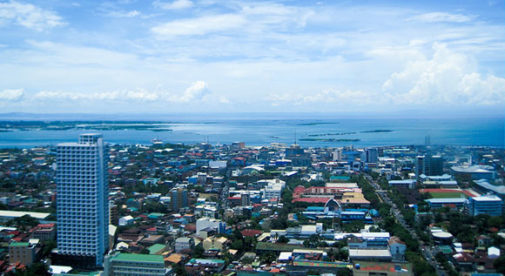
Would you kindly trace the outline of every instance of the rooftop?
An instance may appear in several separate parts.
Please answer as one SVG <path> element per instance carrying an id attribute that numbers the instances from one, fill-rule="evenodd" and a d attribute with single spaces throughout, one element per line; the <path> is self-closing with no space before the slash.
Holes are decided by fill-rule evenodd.
<path id="1" fill-rule="evenodd" d="M 112 257 L 111 256 L 111 261 L 135 262 L 144 263 L 159 263 L 164 264 L 164 261 L 163 256 L 159 255 L 138 254 L 121 253 L 120 253 L 116 255 Z"/>
<path id="2" fill-rule="evenodd" d="M 155 254 L 166 248 L 166 246 L 162 244 L 155 244 L 147 248 L 148 252 L 149 250 L 149 254 Z"/>
<path id="3" fill-rule="evenodd" d="M 51 213 L 34 212 L 18 211 L 0 210 L 0 217 L 21 217 L 25 215 L 28 215 L 34 218 L 39 219 L 46 219 L 50 214 Z"/>
<path id="4" fill-rule="evenodd" d="M 14 247 L 28 247 L 29 245 L 29 243 L 27 242 L 13 242 L 9 244 L 9 246 Z"/>

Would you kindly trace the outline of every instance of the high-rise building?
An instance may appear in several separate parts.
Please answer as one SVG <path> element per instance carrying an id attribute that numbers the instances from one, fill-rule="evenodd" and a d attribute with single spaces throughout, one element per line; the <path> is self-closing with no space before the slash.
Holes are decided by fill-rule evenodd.
<path id="1" fill-rule="evenodd" d="M 171 200 L 172 210 L 177 211 L 182 208 L 188 207 L 188 197 L 187 190 L 185 189 L 179 188 L 175 188 L 171 190 Z"/>
<path id="2" fill-rule="evenodd" d="M 423 174 L 427 176 L 434 176 L 443 175 L 443 159 L 441 156 L 437 155 L 433 156 L 429 154 L 428 154 L 424 156 L 417 156 L 416 161 L 416 174 L 418 178 L 421 174 Z"/>
<path id="3" fill-rule="evenodd" d="M 107 147 L 104 142 L 101 134 L 82 134 L 78 143 L 63 143 L 58 145 L 57 150 L 57 245 L 58 255 L 68 256 L 67 260 L 74 262 L 79 262 L 88 266 L 103 266 L 103 259 L 108 247 L 108 236 L 109 216 L 107 166 Z"/>
<path id="4" fill-rule="evenodd" d="M 362 161 L 363 161 L 366 163 L 377 163 L 378 161 L 378 152 L 376 148 L 369 148 L 364 151 L 363 156 L 364 157 Z"/>
<path id="5" fill-rule="evenodd" d="M 418 180 L 420 179 L 420 175 L 423 174 L 424 174 L 424 156 L 417 156 L 416 159 L 416 176 Z"/>
<path id="6" fill-rule="evenodd" d="M 441 156 L 437 155 L 431 156 L 433 155 L 428 154 L 424 156 L 424 171 L 423 173 L 428 176 L 433 176 L 442 175 L 443 173 L 443 159 Z"/>
<path id="7" fill-rule="evenodd" d="M 250 199 L 250 195 L 245 193 L 241 194 L 241 206 L 247 206 L 251 205 Z"/>

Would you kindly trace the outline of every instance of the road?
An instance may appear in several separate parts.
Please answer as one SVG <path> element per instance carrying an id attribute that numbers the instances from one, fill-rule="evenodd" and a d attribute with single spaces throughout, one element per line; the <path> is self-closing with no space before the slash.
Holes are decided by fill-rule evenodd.
<path id="1" fill-rule="evenodd" d="M 442 269 L 438 263 L 435 258 L 436 253 L 434 249 L 429 246 L 425 245 L 423 241 L 420 240 L 416 232 L 406 223 L 402 214 L 394 202 L 390 199 L 387 191 L 381 189 L 378 183 L 372 179 L 371 175 L 365 175 L 366 178 L 375 190 L 376 193 L 382 201 L 390 205 L 392 214 L 396 218 L 397 222 L 401 224 L 409 232 L 412 237 L 420 242 L 421 251 L 422 255 L 425 259 L 436 271 L 437 275 L 441 275 L 443 276 L 447 275 L 446 271 Z"/>

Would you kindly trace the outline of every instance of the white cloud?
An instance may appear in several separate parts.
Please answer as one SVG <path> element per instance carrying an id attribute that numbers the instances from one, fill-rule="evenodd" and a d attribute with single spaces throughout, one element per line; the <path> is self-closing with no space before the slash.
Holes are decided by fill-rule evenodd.
<path id="1" fill-rule="evenodd" d="M 482 77 L 477 71 L 477 67 L 474 61 L 465 55 L 451 51 L 445 45 L 434 43 L 433 48 L 434 53 L 431 58 L 423 56 L 409 62 L 405 68 L 401 71 L 392 73 L 390 78 L 385 81 L 383 85 L 384 96 L 394 103 L 399 104 L 448 104 L 452 105 L 463 104 L 473 104 L 482 105 L 501 104 L 505 102 L 505 78 L 497 77 L 493 75 Z"/>
<path id="2" fill-rule="evenodd" d="M 182 96 L 173 98 L 173 101 L 179 102 L 186 102 L 202 100 L 206 95 L 210 94 L 210 90 L 208 88 L 207 84 L 203 81 L 196 81 L 189 87 L 185 90 Z"/>
<path id="3" fill-rule="evenodd" d="M 43 30 L 59 26 L 64 25 L 62 18 L 55 13 L 49 10 L 46 10 L 30 4 L 21 3 L 16 1 L 8 1 L 10 2 L 0 3 L 0 24 L 2 21 L 7 22 L 11 22 L 25 27 L 31 29 L 38 31 L 43 31 Z"/>
<path id="4" fill-rule="evenodd" d="M 61 102 L 70 101 L 114 101 L 141 102 L 156 102 L 156 101 L 176 103 L 185 103 L 204 100 L 206 96 L 210 94 L 207 84 L 203 81 L 196 81 L 181 94 L 172 94 L 166 91 L 160 90 L 151 91 L 141 88 L 133 90 L 118 90 L 114 91 L 86 93 L 82 92 L 54 91 L 41 91 L 34 94 L 32 99 L 36 101 L 57 101 Z M 22 95 L 22 90 L 5 90 L 0 93 L 0 100 L 4 94 L 4 97 L 9 100 L 14 100 L 20 98 Z M 229 102 L 225 97 L 221 97 L 220 102 Z"/>
<path id="5" fill-rule="evenodd" d="M 338 106 L 342 106 L 350 104 L 361 105 L 369 104 L 374 102 L 377 103 L 376 95 L 365 91 L 357 90 L 345 90 L 335 89 L 325 89 L 319 92 L 307 94 L 295 93 L 274 94 L 267 99 L 275 106 L 285 103 L 297 105 L 322 104 L 330 104 Z"/>
<path id="6" fill-rule="evenodd" d="M 144 89 L 137 89 L 139 90 L 135 90 L 126 92 L 126 98 L 128 99 L 144 101 L 155 101 L 159 99 L 160 97 L 160 95 L 158 93 L 154 92 L 150 92 Z"/>
<path id="7" fill-rule="evenodd" d="M 144 89 L 136 89 L 138 90 L 133 90 L 113 91 L 97 93 L 98 92 L 90 93 L 77 92 L 57 91 L 41 91 L 35 94 L 33 97 L 36 100 L 63 101 L 79 101 L 83 100 L 90 101 L 115 101 L 130 100 L 143 102 L 144 101 L 156 101 L 161 97 L 157 93 L 151 92 Z"/>
<path id="8" fill-rule="evenodd" d="M 165 10 L 172 10 L 185 9 L 193 7 L 193 2 L 189 0 L 176 0 L 171 2 L 163 1 L 154 1 L 153 4 L 156 7 L 158 7 Z"/>
<path id="9" fill-rule="evenodd" d="M 24 94 L 23 89 L 6 89 L 2 91 L 0 91 L 0 102 L 5 101 L 16 101 L 20 100 L 23 96 Z"/>
<path id="10" fill-rule="evenodd" d="M 236 14 L 222 14 L 220 15 L 204 16 L 202 17 L 189 19 L 175 20 L 152 28 L 151 31 L 157 35 L 166 36 L 189 35 L 201 35 L 214 32 L 225 31 L 233 29 L 237 29 L 244 25 L 246 22 L 245 18 Z"/>
<path id="11" fill-rule="evenodd" d="M 113 17 L 124 18 L 129 18 L 136 17 L 142 14 L 140 12 L 136 10 L 131 10 L 133 11 L 112 11 L 106 14 Z"/>
<path id="12" fill-rule="evenodd" d="M 461 23 L 467 22 L 472 20 L 474 18 L 473 17 L 461 14 L 457 14 L 442 12 L 429 12 L 431 13 L 426 13 L 415 16 L 411 18 L 412 20 L 430 23 L 440 22 Z"/>
<path id="13" fill-rule="evenodd" d="M 219 103 L 226 104 L 230 104 L 231 102 L 227 97 L 221 96 L 219 99 Z"/>

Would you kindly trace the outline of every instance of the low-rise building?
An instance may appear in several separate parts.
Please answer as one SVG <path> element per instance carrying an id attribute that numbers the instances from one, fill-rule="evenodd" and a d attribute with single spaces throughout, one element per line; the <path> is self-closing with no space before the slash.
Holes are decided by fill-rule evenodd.
<path id="1" fill-rule="evenodd" d="M 390 250 L 388 249 L 363 249 L 359 248 L 361 249 L 349 249 L 349 259 L 354 262 L 355 261 L 386 261 L 388 262 L 392 260 L 392 256 Z"/>
<path id="2" fill-rule="evenodd" d="M 40 241 L 55 240 L 56 238 L 56 228 L 54 223 L 49 223 L 51 224 L 41 224 L 37 225 L 33 231 L 32 236 L 35 239 L 39 239 Z"/>
<path id="3" fill-rule="evenodd" d="M 9 244 L 9 263 L 13 264 L 18 263 L 28 266 L 37 261 L 40 248 L 36 245 L 39 243 L 21 242 L 13 242 Z"/>
<path id="4" fill-rule="evenodd" d="M 107 256 L 106 258 L 104 270 L 104 275 L 117 276 L 129 275 L 148 276 L 165 276 L 167 273 L 167 268 L 166 270 L 163 256 L 159 255 L 135 254 L 119 253 L 112 256 Z"/>
<path id="5" fill-rule="evenodd" d="M 484 214 L 492 216 L 500 216 L 503 212 L 503 203 L 502 199 L 495 195 L 485 195 L 487 196 L 470 197 L 468 200 L 468 206 L 469 214 L 473 216 L 478 216 L 476 215 Z"/>
<path id="6" fill-rule="evenodd" d="M 223 270 L 223 269 L 225 265 L 225 261 L 220 259 L 199 259 L 193 258 L 185 265 L 186 271 L 191 275 L 199 275 L 202 273 L 218 273 Z"/>
<path id="7" fill-rule="evenodd" d="M 175 242 L 175 251 L 178 252 L 186 251 L 191 250 L 194 246 L 194 241 L 192 238 L 184 237 L 179 237 L 181 238 L 177 238 Z"/>

